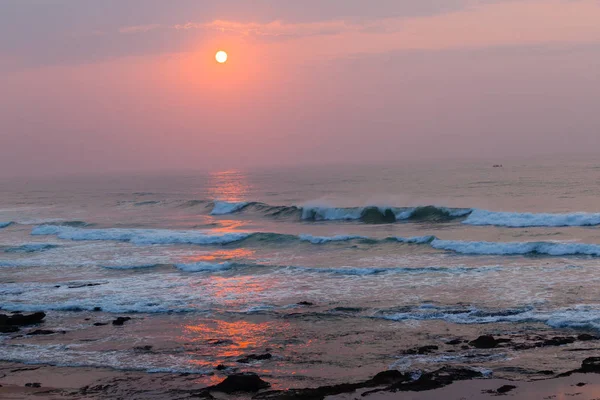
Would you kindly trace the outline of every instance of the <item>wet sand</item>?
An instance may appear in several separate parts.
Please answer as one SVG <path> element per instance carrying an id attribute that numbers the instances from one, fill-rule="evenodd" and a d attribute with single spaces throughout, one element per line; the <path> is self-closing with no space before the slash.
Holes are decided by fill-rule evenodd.
<path id="1" fill-rule="evenodd" d="M 118 399 L 183 399 L 197 397 L 205 386 L 193 375 L 177 374 L 150 374 L 139 372 L 127 372 L 98 368 L 60 367 L 41 365 L 34 366 L 15 363 L 1 362 L 0 367 L 0 399 Z M 587 400 L 600 399 L 600 374 L 581 374 L 577 373 L 567 377 L 532 381 L 513 381 L 494 379 L 478 379 L 456 382 L 441 389 L 417 392 L 395 392 L 381 391 L 362 396 L 371 389 L 325 397 L 329 399 L 346 400 L 361 398 L 372 400 L 402 399 L 406 400 L 461 399 L 492 399 L 503 395 L 516 400 L 539 400 L 564 399 Z M 240 394 L 230 395 L 214 392 L 210 392 L 213 397 L 219 399 L 251 399 L 256 394 Z M 516 387 L 503 394 L 496 391 L 507 384 Z M 40 387 L 26 387 L 32 383 L 39 383 Z"/>

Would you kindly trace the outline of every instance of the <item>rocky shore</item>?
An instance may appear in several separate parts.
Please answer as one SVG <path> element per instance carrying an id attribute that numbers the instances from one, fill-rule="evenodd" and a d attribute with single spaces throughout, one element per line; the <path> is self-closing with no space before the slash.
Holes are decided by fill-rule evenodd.
<path id="1" fill-rule="evenodd" d="M 440 364 L 430 370 L 397 371 L 393 369 L 385 370 L 363 380 L 333 385 L 289 389 L 273 388 L 268 377 L 251 372 L 240 372 L 241 366 L 256 366 L 275 357 L 270 352 L 245 354 L 230 365 L 214 365 L 213 384 L 209 386 L 199 384 L 194 374 L 145 373 L 136 371 L 121 371 L 98 368 L 27 365 L 6 361 L 0 363 L 0 397 L 8 399 L 26 398 L 33 396 L 38 399 L 70 398 L 75 399 L 91 398 L 172 399 L 203 398 L 250 398 L 258 400 L 291 399 L 360 398 L 384 398 L 400 393 L 438 392 L 450 386 L 461 387 L 463 392 L 478 388 L 477 398 L 510 394 L 518 399 L 520 387 L 537 387 L 539 393 L 554 387 L 553 382 L 569 382 L 568 387 L 561 383 L 560 388 L 568 388 L 575 398 L 600 398 L 600 389 L 596 390 L 596 382 L 600 382 L 600 356 L 595 348 L 578 346 L 600 341 L 599 337 L 583 331 L 577 334 L 558 336 L 538 334 L 517 334 L 500 337 L 485 334 L 475 338 L 456 338 L 440 343 L 433 343 L 403 350 L 406 357 L 429 354 L 450 355 L 460 350 L 481 349 L 508 349 L 517 352 L 570 345 L 568 351 L 581 353 L 581 367 L 571 370 L 562 370 L 559 364 L 554 370 L 524 371 L 521 381 L 495 380 L 487 370 L 469 367 Z M 64 334 L 63 331 L 43 329 L 46 314 L 42 312 L 28 314 L 16 313 L 0 314 L 0 332 L 11 339 L 27 336 L 43 336 Z M 125 328 L 131 317 L 118 317 L 112 320 L 112 325 Z M 134 347 L 135 352 L 153 352 L 152 344 Z M 597 397 L 585 397 L 589 391 L 597 393 Z M 96 327 L 108 324 L 90 322 Z M 485 382 L 484 389 L 480 382 Z"/>

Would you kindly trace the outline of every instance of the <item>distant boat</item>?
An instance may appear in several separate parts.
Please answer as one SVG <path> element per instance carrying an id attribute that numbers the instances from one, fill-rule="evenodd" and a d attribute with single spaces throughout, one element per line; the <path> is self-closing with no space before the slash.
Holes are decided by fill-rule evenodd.
<path id="1" fill-rule="evenodd" d="M 495 164 L 494 163 L 493 168 L 500 168 L 504 166 L 501 164 Z"/>

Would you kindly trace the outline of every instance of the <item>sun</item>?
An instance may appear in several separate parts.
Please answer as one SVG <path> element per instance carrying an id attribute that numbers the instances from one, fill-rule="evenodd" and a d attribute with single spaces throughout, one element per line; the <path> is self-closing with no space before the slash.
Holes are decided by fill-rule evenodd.
<path id="1" fill-rule="evenodd" d="M 228 58 L 228 54 L 224 51 L 221 50 L 216 53 L 215 58 L 218 63 L 222 63 L 221 64 L 226 62 Z"/>

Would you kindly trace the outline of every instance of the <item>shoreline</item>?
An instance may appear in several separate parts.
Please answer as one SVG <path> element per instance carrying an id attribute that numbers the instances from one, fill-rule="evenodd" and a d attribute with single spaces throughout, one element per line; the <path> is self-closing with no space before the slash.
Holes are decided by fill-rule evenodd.
<path id="1" fill-rule="evenodd" d="M 367 353 L 347 354 L 345 370 L 313 370 L 296 385 L 289 386 L 290 378 L 298 372 L 292 363 L 277 372 L 267 365 L 271 362 L 278 363 L 293 351 L 284 347 L 271 349 L 261 346 L 238 348 L 231 339 L 240 340 L 253 330 L 243 329 L 233 337 L 225 336 L 226 330 L 210 331 L 205 346 L 193 349 L 215 349 L 226 352 L 233 350 L 224 363 L 216 363 L 204 374 L 185 372 L 150 372 L 138 369 L 119 369 L 101 366 L 57 366 L 51 362 L 44 362 L 36 352 L 36 364 L 19 361 L 0 361 L 0 399 L 35 399 L 174 399 L 199 398 L 274 400 L 334 399 L 347 400 L 358 398 L 372 399 L 405 398 L 423 399 L 452 398 L 484 398 L 507 394 L 515 398 L 530 399 L 532 395 L 545 394 L 539 399 L 552 399 L 558 396 L 580 399 L 600 399 L 600 361 L 598 344 L 600 337 L 580 330 L 500 332 L 472 337 L 454 334 L 452 340 L 429 337 L 426 341 L 415 338 L 410 343 L 402 343 L 401 357 L 414 361 L 424 357 L 434 362 L 398 370 L 388 364 L 377 369 L 362 362 Z M 72 319 L 64 320 L 51 313 L 48 319 L 43 311 L 32 314 L 0 314 L 0 327 L 8 334 L 5 338 L 18 344 L 54 343 L 58 345 L 94 343 L 109 331 L 121 338 L 118 347 L 128 348 L 134 356 L 160 354 L 163 342 L 141 345 L 136 340 L 147 336 L 141 328 L 163 329 L 164 324 L 151 319 L 95 314 L 95 318 L 79 315 L 74 316 L 80 324 L 83 318 L 86 329 L 67 332 L 60 330 L 77 321 Z M 465 358 L 486 356 L 490 364 L 502 369 L 492 355 L 498 354 L 532 354 L 544 362 L 538 363 L 504 365 L 504 371 L 512 371 L 510 376 L 497 375 L 492 369 L 483 369 L 480 364 L 447 362 L 446 358 Z M 99 343 L 97 350 L 113 349 L 117 342 Z M 377 342 L 370 335 L 363 344 Z M 124 341 L 125 334 L 138 345 Z M 324 350 L 333 351 L 330 345 Z M 564 362 L 567 353 L 569 364 Z"/>
<path id="2" fill-rule="evenodd" d="M 557 399 L 570 398 L 578 400 L 590 400 L 600 398 L 600 374 L 592 372 L 584 373 L 578 371 L 550 378 L 537 380 L 510 380 L 479 377 L 455 381 L 436 389 L 424 390 L 391 391 L 383 384 L 369 388 L 352 389 L 352 384 L 335 385 L 348 389 L 336 394 L 328 395 L 316 392 L 312 389 L 300 389 L 289 391 L 277 391 L 266 388 L 256 392 L 239 392 L 227 394 L 219 391 L 207 390 L 205 385 L 196 382 L 197 376 L 186 374 L 150 373 L 131 371 L 123 371 L 92 367 L 68 367 L 45 365 L 34 365 L 0 361 L 0 398 L 10 400 L 34 398 L 42 400 L 67 399 L 177 399 L 196 398 L 239 399 L 314 399 L 349 400 L 359 398 L 374 400 L 403 399 L 412 400 L 453 399 L 489 399 L 508 394 L 513 399 Z M 215 385 L 224 380 L 220 377 L 215 377 Z"/>

